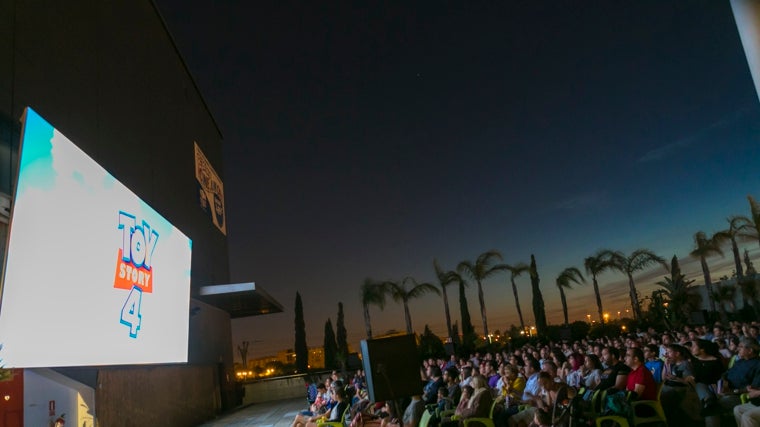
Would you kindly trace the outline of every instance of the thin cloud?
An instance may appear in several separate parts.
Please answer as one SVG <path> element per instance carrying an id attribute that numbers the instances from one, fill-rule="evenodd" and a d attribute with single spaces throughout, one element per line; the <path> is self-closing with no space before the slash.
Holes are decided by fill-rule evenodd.
<path id="1" fill-rule="evenodd" d="M 691 135 L 681 138 L 676 141 L 646 152 L 642 157 L 638 159 L 638 163 L 646 163 L 660 161 L 667 158 L 692 145 L 704 138 L 710 132 L 716 129 L 723 127 L 736 120 L 748 112 L 748 108 L 744 107 L 727 116 L 722 118 L 710 124 Z"/>
<path id="2" fill-rule="evenodd" d="M 572 196 L 559 202 L 555 205 L 555 209 L 562 210 L 585 210 L 593 207 L 597 207 L 605 202 L 606 194 L 602 192 L 590 192 L 588 193 L 583 193 Z"/>

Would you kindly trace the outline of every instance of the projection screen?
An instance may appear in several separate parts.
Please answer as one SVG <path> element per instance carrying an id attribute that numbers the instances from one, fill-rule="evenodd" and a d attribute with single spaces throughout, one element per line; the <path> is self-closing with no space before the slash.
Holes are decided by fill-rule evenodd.
<path id="1" fill-rule="evenodd" d="M 31 109 L 27 107 L 24 118 L 17 185 L 13 204 L 0 307 L 0 364 L 7 368 L 168 363 L 187 362 L 188 330 L 192 241 Z"/>

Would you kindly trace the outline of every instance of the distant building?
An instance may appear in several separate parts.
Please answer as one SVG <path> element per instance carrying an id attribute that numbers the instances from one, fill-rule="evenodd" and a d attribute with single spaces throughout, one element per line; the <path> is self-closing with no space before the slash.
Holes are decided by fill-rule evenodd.
<path id="1" fill-rule="evenodd" d="M 265 370 L 273 365 L 281 364 L 284 365 L 295 365 L 296 361 L 296 356 L 293 349 L 280 350 L 276 355 L 266 356 L 248 360 L 247 370 L 254 372 Z M 310 347 L 308 350 L 308 368 L 314 370 L 325 369 L 324 347 Z M 349 354 L 354 351 L 349 343 Z M 241 365 L 236 363 L 236 368 L 242 369 Z"/>

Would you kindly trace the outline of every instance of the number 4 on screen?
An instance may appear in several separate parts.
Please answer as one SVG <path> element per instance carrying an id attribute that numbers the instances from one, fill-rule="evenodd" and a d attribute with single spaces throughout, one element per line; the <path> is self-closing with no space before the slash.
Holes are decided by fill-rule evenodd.
<path id="1" fill-rule="evenodd" d="M 141 326 L 141 316 L 140 312 L 142 296 L 142 290 L 135 285 L 130 292 L 126 301 L 121 311 L 121 316 L 120 323 L 125 325 L 130 328 L 129 334 L 131 338 L 136 338 Z"/>

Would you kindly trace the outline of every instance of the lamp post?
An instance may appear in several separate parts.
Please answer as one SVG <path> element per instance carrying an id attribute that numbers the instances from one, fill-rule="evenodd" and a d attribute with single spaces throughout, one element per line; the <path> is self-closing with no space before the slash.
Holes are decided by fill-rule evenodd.
<path id="1" fill-rule="evenodd" d="M 607 323 L 608 323 L 609 319 L 609 313 L 605 313 L 603 314 L 604 322 Z"/>

